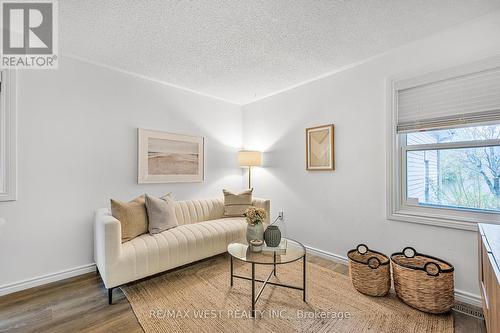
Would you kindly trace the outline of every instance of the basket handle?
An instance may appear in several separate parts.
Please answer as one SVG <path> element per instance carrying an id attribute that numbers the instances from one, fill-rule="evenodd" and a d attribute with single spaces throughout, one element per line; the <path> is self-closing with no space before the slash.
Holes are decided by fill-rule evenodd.
<path id="1" fill-rule="evenodd" d="M 437 276 L 439 275 L 441 271 L 441 267 L 435 262 L 427 262 L 424 266 L 424 270 L 426 271 L 427 275 L 432 276 Z"/>
<path id="2" fill-rule="evenodd" d="M 381 264 L 380 260 L 377 257 L 373 256 L 369 258 L 367 262 L 369 267 L 372 269 L 377 269 Z"/>
<path id="3" fill-rule="evenodd" d="M 415 257 L 416 254 L 417 256 L 417 251 L 412 247 L 405 247 L 402 251 L 403 255 L 407 258 L 411 258 Z"/>
<path id="4" fill-rule="evenodd" d="M 368 246 L 364 244 L 358 244 L 356 248 L 357 252 L 363 255 L 366 254 L 369 250 Z"/>

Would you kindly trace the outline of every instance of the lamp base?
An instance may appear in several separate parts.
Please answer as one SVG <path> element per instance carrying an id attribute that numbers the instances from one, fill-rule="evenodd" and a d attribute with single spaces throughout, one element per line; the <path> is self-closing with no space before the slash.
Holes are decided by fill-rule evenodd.
<path id="1" fill-rule="evenodd" d="M 249 168 L 248 171 L 248 187 L 249 189 L 253 188 L 251 186 L 251 166 L 247 167 Z"/>

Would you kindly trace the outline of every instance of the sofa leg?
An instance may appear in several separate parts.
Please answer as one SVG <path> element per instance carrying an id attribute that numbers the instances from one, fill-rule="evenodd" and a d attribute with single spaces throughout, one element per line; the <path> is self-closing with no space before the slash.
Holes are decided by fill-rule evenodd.
<path id="1" fill-rule="evenodd" d="M 112 304 L 112 300 L 113 296 L 112 294 L 113 288 L 109 288 L 108 291 L 108 304 L 110 305 Z"/>
<path id="2" fill-rule="evenodd" d="M 96 275 L 99 276 L 99 270 L 96 265 Z"/>

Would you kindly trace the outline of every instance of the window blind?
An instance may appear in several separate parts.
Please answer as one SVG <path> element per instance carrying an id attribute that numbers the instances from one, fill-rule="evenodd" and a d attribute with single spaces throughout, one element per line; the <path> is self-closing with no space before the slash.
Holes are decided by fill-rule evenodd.
<path id="1" fill-rule="evenodd" d="M 417 85 L 395 90 L 395 104 L 397 108 L 397 133 L 456 127 L 463 125 L 500 121 L 500 65 L 495 67 L 475 72 L 444 78 L 440 77 L 437 81 L 424 82 L 416 79 Z"/>

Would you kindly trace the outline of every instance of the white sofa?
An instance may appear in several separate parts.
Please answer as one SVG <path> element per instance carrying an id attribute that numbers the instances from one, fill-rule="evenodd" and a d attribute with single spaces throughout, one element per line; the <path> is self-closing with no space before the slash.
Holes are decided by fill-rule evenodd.
<path id="1" fill-rule="evenodd" d="M 121 243 L 121 223 L 111 215 L 110 210 L 106 208 L 98 209 L 95 214 L 94 241 L 94 257 L 97 268 L 108 291 L 109 304 L 112 304 L 112 291 L 115 287 L 193 262 L 225 252 L 229 243 L 237 241 L 245 241 L 246 223 L 244 218 L 223 218 L 224 207 L 222 199 L 215 199 L 176 201 L 175 211 L 179 226 L 154 235 L 144 234 L 125 243 Z M 251 205 L 266 209 L 268 218 L 264 225 L 269 224 L 270 206 L 270 200 L 255 199 Z"/>

